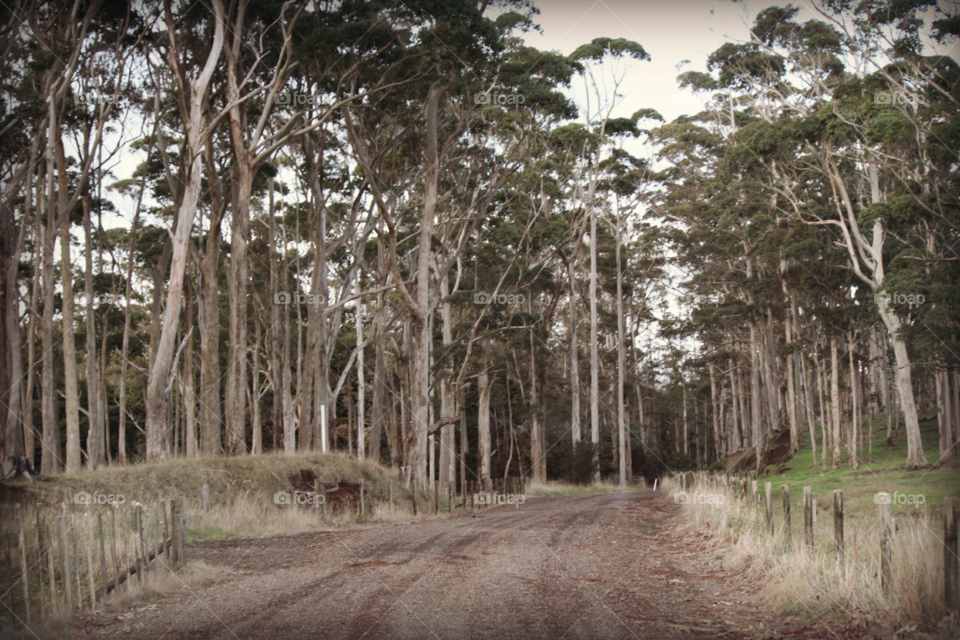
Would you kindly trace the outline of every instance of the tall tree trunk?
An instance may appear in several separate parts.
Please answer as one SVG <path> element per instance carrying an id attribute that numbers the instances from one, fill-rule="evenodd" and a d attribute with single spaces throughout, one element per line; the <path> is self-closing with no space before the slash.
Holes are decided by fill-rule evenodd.
<path id="1" fill-rule="evenodd" d="M 171 31 L 167 34 L 171 41 L 170 65 L 175 69 L 179 90 L 186 93 L 181 100 L 187 141 L 186 179 L 182 201 L 177 214 L 172 243 L 172 259 L 166 300 L 162 321 L 162 330 L 148 381 L 146 397 L 146 422 L 147 460 L 153 463 L 170 457 L 170 431 L 165 419 L 166 391 L 172 367 L 189 242 L 200 193 L 202 171 L 200 152 L 204 142 L 201 136 L 202 112 L 202 98 L 206 91 L 222 49 L 224 36 L 223 7 L 220 0 L 212 0 L 215 13 L 215 35 L 204 68 L 198 77 L 189 83 L 189 89 L 179 71 L 175 42 L 176 34 Z M 168 24 L 172 29 L 172 17 L 168 12 L 166 17 Z"/>
<path id="2" fill-rule="evenodd" d="M 284 434 L 283 447 L 285 455 L 293 455 L 296 450 L 296 417 L 294 413 L 294 403 L 291 395 L 292 375 L 292 368 L 290 344 L 291 337 L 290 324 L 290 304 L 283 307 L 283 348 L 281 383 Z M 284 290 L 289 296 L 291 288 L 287 273 L 286 262 L 287 236 L 284 232 L 283 251 L 283 274 Z"/>
<path id="3" fill-rule="evenodd" d="M 618 439 L 620 455 L 619 474 L 620 486 L 625 489 L 628 479 L 627 460 L 630 454 L 627 433 L 624 388 L 626 373 L 626 336 L 624 322 L 623 295 L 623 278 L 621 262 L 621 254 L 622 234 L 619 210 L 616 222 L 616 284 L 617 288 L 616 307 L 618 325 L 617 348 L 618 353 L 617 386 L 617 407 Z"/>
<path id="4" fill-rule="evenodd" d="M 848 459 L 852 470 L 857 470 L 859 465 L 857 452 L 858 430 L 860 427 L 859 404 L 859 382 L 855 359 L 853 335 L 849 331 L 847 335 L 848 349 L 849 373 L 851 404 L 851 425 L 847 450 Z"/>
<path id="5" fill-rule="evenodd" d="M 444 374 L 437 382 L 440 394 L 440 418 L 445 419 L 456 415 L 456 394 L 452 387 L 453 381 L 453 364 L 448 349 L 452 342 L 452 314 L 451 305 L 446 299 L 449 294 L 449 285 L 448 280 L 446 276 L 440 279 L 441 318 L 442 326 L 442 341 L 445 360 L 443 368 Z M 441 426 L 440 443 L 439 470 L 439 492 L 446 495 L 450 481 L 455 483 L 455 423 Z"/>
<path id="6" fill-rule="evenodd" d="M 424 175 L 424 196 L 418 244 L 416 287 L 415 333 L 416 351 L 414 355 L 413 392 L 413 431 L 414 441 L 410 458 L 414 478 L 422 484 L 427 472 L 426 462 L 427 437 L 429 414 L 429 371 L 431 339 L 429 316 L 431 312 L 430 287 L 430 266 L 433 260 L 432 243 L 437 208 L 439 171 L 437 117 L 438 103 L 445 89 L 431 87 L 425 104 L 426 122 L 426 145 Z"/>
<path id="7" fill-rule="evenodd" d="M 750 329 L 751 383 L 751 399 L 753 438 L 756 455 L 756 471 L 759 476 L 767 466 L 768 453 L 767 448 L 767 435 L 762 423 L 762 401 L 760 376 L 761 378 L 761 356 L 760 352 L 761 346 L 756 322 L 750 322 Z"/>
<path id="8" fill-rule="evenodd" d="M 7 479 L 23 469 L 25 455 L 23 410 L 20 403 L 24 400 L 22 389 L 23 367 L 23 357 L 18 315 L 19 305 L 19 290 L 17 278 L 21 247 L 28 221 L 29 207 L 28 203 L 18 234 L 15 225 L 14 206 L 10 199 L 15 193 L 5 194 L 0 193 L 0 315 L 0 405 L 6 409 L 1 414 L 3 421 L 0 437 L 0 479 Z M 26 199 L 31 200 L 30 187 L 28 183 Z M 25 402 L 31 402 L 28 395 Z"/>
<path id="9" fill-rule="evenodd" d="M 252 416 L 251 454 L 260 456 L 263 452 L 262 421 L 260 402 L 260 348 L 261 330 L 259 316 L 255 317 L 255 331 L 253 339 L 253 360 L 251 372 L 250 404 Z"/>
<path id="10" fill-rule="evenodd" d="M 357 458 L 363 461 L 366 457 L 365 436 L 365 390 L 364 367 L 363 326 L 363 306 L 362 299 L 358 299 L 356 309 L 357 357 L 356 361 L 358 386 L 357 399 Z M 359 294 L 359 277 L 358 279 L 357 289 Z"/>
<path id="11" fill-rule="evenodd" d="M 194 369 L 194 344 L 193 331 L 194 327 L 193 290 L 190 279 L 188 277 L 186 291 L 186 323 L 187 341 L 184 354 L 183 375 L 184 387 L 183 400 L 185 408 L 185 439 L 186 443 L 185 454 L 188 459 L 194 459 L 199 457 L 199 452 L 197 436 L 196 411 L 197 400 L 196 395 L 196 381 Z"/>
<path id="12" fill-rule="evenodd" d="M 375 354 L 372 407 L 369 457 L 372 462 L 379 464 L 381 459 L 381 441 L 386 415 L 384 403 L 384 398 L 386 391 L 386 369 L 384 324 L 386 320 L 384 306 L 383 295 L 382 293 L 378 295 L 378 311 L 374 318 L 375 346 Z M 395 452 L 392 448 L 395 444 L 391 442 L 391 455 L 395 456 Z"/>
<path id="13" fill-rule="evenodd" d="M 683 440 L 683 454 L 689 458 L 690 454 L 689 441 L 689 428 L 687 404 L 686 388 L 685 383 L 682 383 L 682 418 Z"/>
<path id="14" fill-rule="evenodd" d="M 825 402 L 826 376 L 826 372 L 822 369 L 826 366 L 821 364 L 821 360 L 815 353 L 813 354 L 816 370 L 819 401 L 819 413 L 821 421 L 822 440 L 821 441 L 821 467 L 826 472 L 829 447 L 828 443 L 830 431 L 830 417 Z"/>
<path id="15" fill-rule="evenodd" d="M 62 307 L 62 324 L 61 328 L 63 349 L 66 423 L 67 428 L 66 461 L 65 469 L 67 473 L 75 474 L 81 471 L 82 458 L 79 425 L 79 402 L 74 324 L 74 299 L 70 249 L 71 239 L 69 218 L 60 226 Z M 60 217 L 68 202 L 67 166 L 62 141 L 58 139 L 56 143 L 56 154 L 58 183 L 57 194 L 57 206 Z"/>
<path id="16" fill-rule="evenodd" d="M 590 300 L 590 365 L 591 381 L 590 400 L 591 422 L 591 443 L 599 446 L 599 386 L 598 341 L 597 288 L 597 218 L 596 207 L 591 206 L 590 219 L 590 286 L 589 290 Z M 594 457 L 595 480 L 600 481 L 599 458 L 598 450 Z"/>
<path id="17" fill-rule="evenodd" d="M 546 482 L 547 478 L 546 446 L 541 419 L 541 411 L 538 387 L 539 383 L 536 362 L 536 352 L 533 329 L 531 329 L 529 338 L 530 346 L 530 375 L 531 397 L 530 407 L 531 417 L 531 474 L 534 483 L 541 484 Z"/>
<path id="18" fill-rule="evenodd" d="M 315 396 L 316 380 L 321 350 L 320 337 L 320 305 L 312 304 L 307 306 L 307 326 L 306 341 L 304 349 L 306 357 L 297 394 L 299 398 L 299 419 L 297 429 L 299 433 L 298 450 L 307 452 L 318 444 L 321 451 L 326 451 L 327 442 L 321 442 L 319 431 L 313 420 L 314 407 L 318 404 Z M 318 296 L 321 288 L 320 281 L 323 276 L 322 265 L 323 251 L 320 236 L 313 234 L 314 248 L 313 277 L 311 283 L 311 295 Z M 289 294 L 296 297 L 298 290 Z"/>
<path id="19" fill-rule="evenodd" d="M 953 437 L 953 428 L 951 422 L 953 417 L 952 398 L 949 370 L 941 366 L 935 372 L 935 382 L 939 431 L 940 463 L 947 463 L 952 459 Z"/>
<path id="20" fill-rule="evenodd" d="M 569 319 L 570 341 L 570 367 L 569 371 L 571 387 L 571 424 L 572 444 L 574 449 L 581 439 L 580 410 L 580 390 L 578 344 L 577 328 L 576 285 L 574 266 L 575 256 L 570 256 L 566 263 L 569 286 Z"/>
<path id="21" fill-rule="evenodd" d="M 709 369 L 711 388 L 711 408 L 714 431 L 714 442 L 716 455 L 718 459 L 723 457 L 722 449 L 721 416 L 718 412 L 717 407 L 717 389 L 714 363 L 708 363 Z"/>
<path id="22" fill-rule="evenodd" d="M 55 282 L 54 255 L 57 236 L 53 180 L 54 173 L 53 126 L 51 121 L 51 130 L 47 148 L 46 187 L 47 197 L 38 201 L 38 216 L 45 217 L 43 261 L 43 309 L 41 325 L 42 368 L 41 379 L 42 411 L 41 473 L 49 476 L 63 471 L 63 464 L 57 405 L 58 405 L 55 382 L 54 345 L 53 323 Z"/>
<path id="23" fill-rule="evenodd" d="M 270 357 L 269 364 L 270 378 L 273 389 L 272 412 L 272 419 L 274 438 L 274 451 L 280 451 L 282 446 L 284 452 L 290 454 L 286 447 L 288 422 L 284 411 L 287 389 L 283 383 L 284 375 L 289 375 L 285 342 L 283 360 L 285 372 L 281 373 L 281 342 L 280 333 L 281 329 L 278 281 L 276 238 L 276 213 L 274 201 L 274 178 L 269 177 L 268 221 L 268 251 L 270 286 L 268 301 L 270 305 L 269 349 Z M 283 446 L 280 441 L 281 424 L 284 433 Z"/>
<path id="24" fill-rule="evenodd" d="M 732 410 L 732 428 L 734 445 L 733 443 L 733 451 L 740 451 L 744 448 L 743 437 L 745 418 L 741 413 L 739 421 L 737 418 L 737 407 L 740 401 L 740 390 L 737 384 L 739 378 L 737 366 L 738 362 L 731 358 L 727 361 L 730 368 L 730 403 Z"/>
<path id="25" fill-rule="evenodd" d="M 787 343 L 791 346 L 791 350 L 787 356 L 785 365 L 787 369 L 787 409 L 790 431 L 790 449 L 791 453 L 797 453 L 799 450 L 799 423 L 797 411 L 797 406 L 798 400 L 796 390 L 795 363 L 795 355 L 792 349 L 794 339 L 792 321 L 789 314 L 785 320 L 785 338 Z"/>
<path id="26" fill-rule="evenodd" d="M 811 377 L 809 367 L 806 363 L 804 357 L 799 357 L 801 368 L 804 391 L 804 399 L 806 407 L 806 419 L 811 441 L 813 466 L 817 465 L 817 446 L 815 430 L 815 418 Z"/>
<path id="27" fill-rule="evenodd" d="M 247 250 L 247 238 L 249 234 L 249 203 L 252 193 L 253 174 L 246 162 L 239 160 L 234 163 L 235 196 L 233 200 L 233 218 L 231 228 L 231 249 L 228 284 L 228 356 L 224 408 L 225 414 L 225 454 L 234 456 L 246 453 L 245 430 L 247 362 L 247 284 L 248 277 Z"/>
<path id="28" fill-rule="evenodd" d="M 218 212 L 219 207 L 215 202 L 210 209 L 210 226 L 207 237 L 205 253 L 199 264 L 202 284 L 201 309 L 202 322 L 201 341 L 201 422 L 200 435 L 202 456 L 215 457 L 222 454 L 222 427 L 220 385 L 220 351 L 219 292 L 217 272 L 220 240 L 220 216 Z M 208 177 L 214 175 L 210 162 L 211 154 L 207 154 L 208 162 Z"/>
<path id="29" fill-rule="evenodd" d="M 61 260 L 62 314 L 62 337 L 64 364 L 66 425 L 67 429 L 66 472 L 72 474 L 80 473 L 82 458 L 79 427 L 79 399 L 77 381 L 77 368 L 74 327 L 74 298 L 71 265 L 69 219 L 62 226 L 60 232 Z M 58 142 L 58 206 L 62 207 L 66 205 L 67 189 L 66 163 L 63 154 L 62 143 Z"/>
<path id="30" fill-rule="evenodd" d="M 831 406 L 833 431 L 831 464 L 833 469 L 837 468 L 841 465 L 842 447 L 842 436 L 843 430 L 841 420 L 839 379 L 839 366 L 838 345 L 835 337 L 831 336 L 830 340 L 831 362 Z"/>
<path id="31" fill-rule="evenodd" d="M 90 213 L 90 200 L 88 196 L 81 198 L 85 241 L 85 269 L 84 273 L 85 297 L 86 352 L 85 356 L 88 409 L 87 459 L 88 469 L 98 469 L 104 464 L 105 456 L 103 446 L 103 424 L 99 401 L 99 369 L 97 361 L 96 326 L 94 313 L 95 307 L 93 284 L 93 242 Z"/>
<path id="32" fill-rule="evenodd" d="M 479 400 L 478 405 L 478 455 L 480 480 L 486 488 L 491 478 L 491 440 L 489 407 L 490 401 L 490 393 L 492 384 L 487 371 L 488 346 L 485 341 L 478 355 L 479 366 L 478 385 Z"/>
<path id="33" fill-rule="evenodd" d="M 766 389 L 770 431 L 774 430 L 782 423 L 780 405 L 780 396 L 779 375 L 777 359 L 777 349 L 772 312 L 768 307 L 766 322 L 762 324 L 761 357 L 763 376 L 763 384 Z"/>
<path id="34" fill-rule="evenodd" d="M 36 360 L 36 331 L 39 318 L 31 313 L 27 331 L 27 370 L 25 376 L 25 388 L 23 412 L 23 427 L 24 449 L 28 467 L 31 473 L 34 471 L 34 465 L 36 450 L 36 430 L 34 424 L 35 370 Z M 42 260 L 42 235 L 40 231 L 40 221 L 38 213 L 36 217 L 35 249 L 34 253 L 32 283 L 30 300 L 35 309 L 41 309 L 40 282 L 39 275 L 41 270 Z M 30 185 L 26 191 L 30 193 Z"/>

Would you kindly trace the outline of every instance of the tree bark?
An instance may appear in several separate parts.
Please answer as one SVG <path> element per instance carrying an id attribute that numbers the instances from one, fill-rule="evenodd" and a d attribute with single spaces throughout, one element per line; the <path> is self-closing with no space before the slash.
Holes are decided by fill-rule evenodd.
<path id="1" fill-rule="evenodd" d="M 842 435 L 843 429 L 841 425 L 840 393 L 839 384 L 839 367 L 838 346 L 836 338 L 831 336 L 830 340 L 831 362 L 831 406 L 833 430 L 831 457 L 831 464 L 833 469 L 837 469 L 841 465 L 842 447 Z"/>
<path id="2" fill-rule="evenodd" d="M 98 469 L 104 464 L 105 459 L 102 416 L 99 403 L 100 397 L 99 369 L 97 361 L 95 306 L 93 283 L 93 241 L 90 214 L 90 198 L 86 196 L 81 199 L 85 242 L 85 269 L 84 273 L 85 295 L 86 352 L 85 357 L 88 407 L 87 464 L 89 469 Z"/>
<path id="3" fill-rule="evenodd" d="M 74 297 L 70 250 L 70 221 L 66 218 L 60 228 L 62 307 L 62 323 L 61 327 L 64 363 L 64 380 L 66 423 L 66 460 L 65 469 L 67 473 L 75 474 L 81 471 L 82 458 L 79 425 L 79 402 L 74 324 Z M 67 205 L 68 193 L 66 160 L 61 139 L 56 141 L 58 185 L 58 212 L 61 217 Z"/>
<path id="4" fill-rule="evenodd" d="M 386 319 L 384 308 L 383 293 L 378 295 L 378 311 L 374 319 L 375 345 L 375 354 L 372 407 L 369 458 L 374 463 L 379 464 L 381 459 L 381 441 L 386 415 L 384 401 L 386 390 L 386 368 L 384 324 Z M 391 450 L 391 455 L 395 456 L 395 452 Z"/>
<path id="5" fill-rule="evenodd" d="M 626 373 L 626 336 L 624 322 L 623 297 L 623 278 L 621 262 L 621 246 L 622 240 L 621 219 L 618 211 L 616 222 L 616 284 L 617 288 L 616 307 L 618 326 L 618 364 L 617 405 L 618 439 L 620 455 L 619 462 L 619 481 L 622 488 L 626 487 L 628 477 L 627 460 L 630 454 L 626 422 L 627 421 L 625 405 L 624 388 Z"/>
<path id="6" fill-rule="evenodd" d="M 590 217 L 590 283 L 589 287 L 590 303 L 590 370 L 591 376 L 590 399 L 591 423 L 591 443 L 599 446 L 599 385 L 598 340 L 597 289 L 597 218 L 596 207 L 591 206 Z M 594 456 L 595 480 L 600 481 L 599 458 L 598 451 Z"/>
<path id="7" fill-rule="evenodd" d="M 566 263 L 569 286 L 569 302 L 570 358 L 570 367 L 569 371 L 571 388 L 571 424 L 572 444 L 575 449 L 581 438 L 580 411 L 580 391 L 577 322 L 576 295 L 576 284 L 574 266 L 575 256 L 570 256 Z"/>
<path id="8" fill-rule="evenodd" d="M 760 344 L 756 322 L 750 322 L 751 377 L 751 399 L 753 438 L 756 455 L 756 471 L 759 476 L 766 469 L 768 456 L 767 447 L 767 435 L 762 423 L 761 402 L 761 381 Z"/>
<path id="9" fill-rule="evenodd" d="M 212 0 L 215 14 L 215 32 L 212 46 L 201 74 L 187 85 L 180 72 L 174 31 L 172 27 L 173 18 L 168 9 L 166 17 L 170 42 L 170 64 L 174 69 L 181 95 L 181 111 L 186 130 L 187 178 L 172 240 L 172 258 L 166 303 L 163 314 L 162 329 L 147 386 L 146 403 L 147 417 L 146 422 L 147 460 L 154 463 L 170 457 L 170 431 L 165 419 L 166 392 L 173 360 L 189 240 L 200 193 L 201 173 L 200 151 L 204 141 L 201 137 L 202 111 L 202 98 L 206 91 L 222 49 L 224 34 L 222 0 Z"/>
<path id="10" fill-rule="evenodd" d="M 487 371 L 488 345 L 485 340 L 478 355 L 479 372 L 478 379 L 478 392 L 479 396 L 478 409 L 478 444 L 479 476 L 482 483 L 487 487 L 491 477 L 491 440 L 489 407 L 490 399 L 490 393 L 492 384 Z"/>
<path id="11" fill-rule="evenodd" d="M 424 198 L 418 244 L 415 319 L 416 329 L 414 333 L 415 345 L 413 381 L 413 445 L 410 457 L 410 463 L 415 480 L 422 483 L 426 476 L 427 431 L 429 426 L 429 372 L 431 337 L 429 330 L 429 315 L 431 311 L 430 288 L 430 266 L 433 259 L 432 242 L 437 207 L 439 171 L 437 117 L 438 104 L 444 90 L 433 86 L 428 93 L 425 107 L 426 119 L 426 149 L 424 173 Z"/>
<path id="12" fill-rule="evenodd" d="M 185 409 L 185 454 L 188 459 L 194 459 L 199 457 L 199 451 L 197 437 L 196 410 L 196 385 L 194 369 L 194 347 L 193 330 L 194 326 L 193 291 L 188 278 L 186 293 L 186 307 L 185 311 L 186 321 L 187 342 L 185 347 L 182 379 L 183 383 L 183 401 Z"/>

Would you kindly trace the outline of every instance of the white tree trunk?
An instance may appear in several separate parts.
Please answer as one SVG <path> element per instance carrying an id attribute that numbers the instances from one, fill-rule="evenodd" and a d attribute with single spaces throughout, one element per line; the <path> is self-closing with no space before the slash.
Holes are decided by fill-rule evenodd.
<path id="1" fill-rule="evenodd" d="M 590 365 L 591 375 L 590 400 L 591 422 L 591 443 L 599 446 L 599 385 L 598 340 L 597 289 L 597 217 L 596 208 L 591 205 L 590 222 L 590 287 L 589 291 L 590 299 Z M 595 480 L 600 481 L 599 458 L 598 453 L 594 455 Z"/>

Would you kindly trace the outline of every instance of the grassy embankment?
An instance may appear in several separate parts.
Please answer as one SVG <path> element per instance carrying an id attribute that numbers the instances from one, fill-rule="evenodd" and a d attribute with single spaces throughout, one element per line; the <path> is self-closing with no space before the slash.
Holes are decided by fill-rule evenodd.
<path id="1" fill-rule="evenodd" d="M 688 527 L 716 538 L 727 549 L 717 557 L 725 557 L 735 567 L 764 582 L 760 597 L 780 614 L 806 624 L 820 619 L 850 620 L 867 613 L 899 629 L 913 624 L 932 631 L 943 623 L 943 526 L 940 510 L 944 497 L 960 497 L 960 464 L 955 461 L 922 471 L 905 471 L 906 445 L 902 428 L 892 447 L 886 444 L 885 417 L 877 415 L 873 437 L 873 462 L 869 461 L 869 449 L 858 452 L 863 461 L 856 472 L 848 466 L 823 470 L 820 459 L 822 435 L 818 430 L 818 461 L 814 464 L 808 433 L 803 439 L 800 452 L 787 462 L 780 474 L 774 464 L 767 468 L 769 475 L 760 479 L 760 493 L 765 482 L 773 482 L 774 536 L 768 533 L 763 509 L 757 514 L 752 502 L 737 500 L 731 490 L 703 486 L 699 491 L 723 494 L 723 503 L 719 507 L 703 504 L 688 507 Z M 904 501 L 891 507 L 896 531 L 893 542 L 892 587 L 884 591 L 880 583 L 880 527 L 875 495 L 882 490 Z M 803 538 L 803 487 L 811 485 L 818 512 L 813 553 L 805 548 Z M 833 538 L 832 492 L 836 489 L 844 490 L 845 551 L 838 559 Z M 928 461 L 935 464 L 939 460 L 937 422 L 922 423 L 923 444 Z M 791 524 L 792 535 L 788 541 L 784 526 L 782 485 L 790 486 Z M 668 479 L 664 490 L 675 490 L 675 484 Z"/>

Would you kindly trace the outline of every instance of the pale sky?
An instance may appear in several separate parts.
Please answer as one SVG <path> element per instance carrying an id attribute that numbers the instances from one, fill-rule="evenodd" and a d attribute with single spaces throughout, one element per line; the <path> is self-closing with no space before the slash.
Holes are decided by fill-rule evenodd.
<path id="1" fill-rule="evenodd" d="M 624 91 L 627 95 L 619 116 L 628 117 L 639 108 L 648 107 L 657 109 L 668 122 L 685 113 L 694 113 L 701 110 L 689 91 L 680 91 L 675 80 L 680 72 L 676 66 L 686 59 L 692 62 L 682 70 L 706 71 L 706 58 L 729 38 L 742 41 L 748 38 L 749 25 L 758 10 L 774 3 L 768 1 L 757 4 L 706 0 L 639 0 L 544 0 L 538 4 L 541 14 L 537 19 L 544 34 L 530 33 L 525 39 L 530 46 L 546 50 L 558 50 L 567 56 L 579 46 L 599 37 L 623 38 L 639 42 L 651 57 L 649 62 L 634 62 Z"/>

